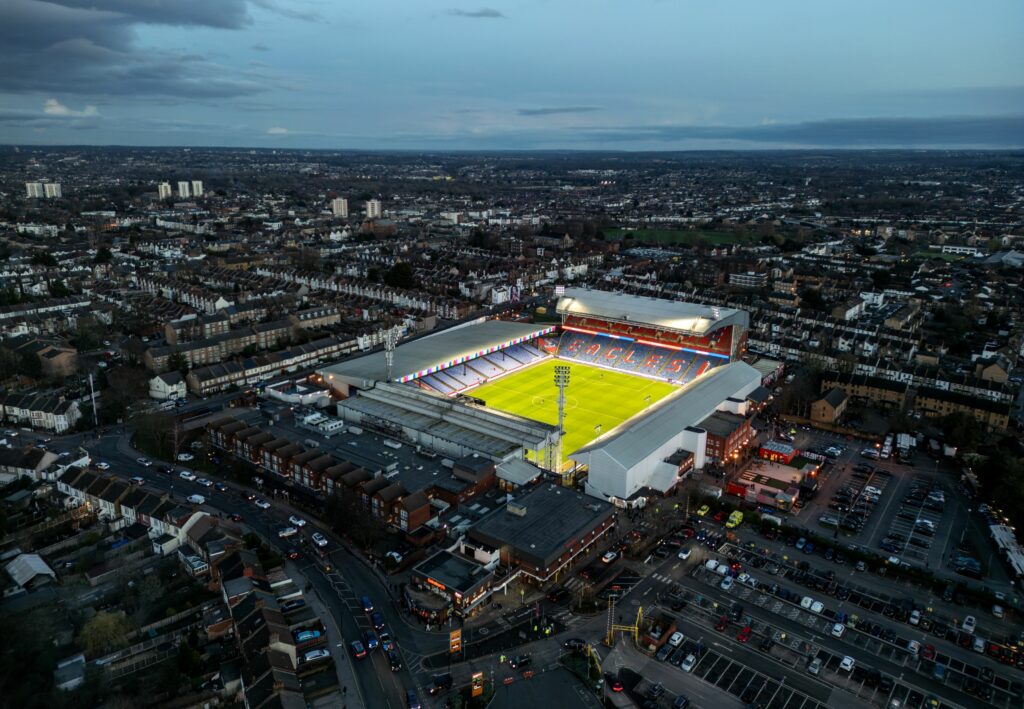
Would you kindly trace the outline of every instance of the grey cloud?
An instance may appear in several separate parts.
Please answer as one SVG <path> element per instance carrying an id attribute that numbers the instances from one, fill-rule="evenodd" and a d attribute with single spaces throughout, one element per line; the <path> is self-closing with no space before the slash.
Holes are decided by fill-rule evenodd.
<path id="1" fill-rule="evenodd" d="M 1002 116 L 955 116 L 932 118 L 857 118 L 739 127 L 715 126 L 639 126 L 616 128 L 592 127 L 579 128 L 584 140 L 608 142 L 649 142 L 666 143 L 686 141 L 731 141 L 740 144 L 782 144 L 790 146 L 825 147 L 918 147 L 967 146 L 1010 147 L 1024 146 L 1024 115 L 1006 115 Z"/>
<path id="2" fill-rule="evenodd" d="M 484 7 L 476 10 L 454 9 L 448 10 L 447 14 L 451 16 L 475 19 L 505 19 L 506 15 L 496 9 Z"/>
<path id="3" fill-rule="evenodd" d="M 570 106 L 568 107 L 554 107 L 527 109 L 518 109 L 518 115 L 523 116 L 543 116 L 565 114 L 573 114 L 594 112 L 602 110 L 602 107 L 588 106 Z"/>
<path id="4" fill-rule="evenodd" d="M 270 47 L 263 43 L 258 43 L 251 46 L 253 50 L 261 52 L 270 52 Z"/>
<path id="5" fill-rule="evenodd" d="M 276 0 L 250 0 L 252 4 L 261 8 L 287 18 L 300 20 L 309 22 L 320 21 L 324 19 L 320 14 L 312 10 L 303 10 L 295 7 L 295 0 L 283 0 L 279 2 Z"/>
<path id="6" fill-rule="evenodd" d="M 4 0 L 4 20 L 0 25 L 0 91 L 61 94 L 124 95 L 221 98 L 254 94 L 265 89 L 266 78 L 218 67 L 201 56 L 142 48 L 136 44 L 135 27 L 141 25 L 198 26 L 229 30 L 239 29 L 251 23 L 246 0 L 51 0 Z"/>

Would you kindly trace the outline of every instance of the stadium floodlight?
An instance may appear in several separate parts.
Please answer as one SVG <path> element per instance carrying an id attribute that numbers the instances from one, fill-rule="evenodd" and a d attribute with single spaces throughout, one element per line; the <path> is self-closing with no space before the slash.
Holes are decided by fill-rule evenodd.
<path id="1" fill-rule="evenodd" d="M 565 407 L 565 390 L 569 384 L 570 380 L 570 367 L 567 365 L 556 365 L 554 368 L 554 383 L 558 388 L 559 392 L 558 401 L 558 443 L 555 458 L 555 462 L 556 470 L 560 471 L 562 464 L 562 444 L 561 439 L 563 434 Z M 568 484 L 568 480 L 563 480 L 563 484 Z"/>

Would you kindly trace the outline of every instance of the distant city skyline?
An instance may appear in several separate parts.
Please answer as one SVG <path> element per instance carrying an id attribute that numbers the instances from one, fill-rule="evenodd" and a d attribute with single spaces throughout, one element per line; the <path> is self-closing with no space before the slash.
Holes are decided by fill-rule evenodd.
<path id="1" fill-rule="evenodd" d="M 1023 4 L 1012 0 L 993 0 L 981 6 L 941 0 L 844 4 L 794 0 L 716 3 L 592 0 L 540 2 L 429 3 L 389 0 L 361 6 L 314 0 L 5 0 L 0 27 L 0 143 L 344 149 L 467 150 L 521 149 L 646 150 L 832 148 L 1024 148 Z"/>

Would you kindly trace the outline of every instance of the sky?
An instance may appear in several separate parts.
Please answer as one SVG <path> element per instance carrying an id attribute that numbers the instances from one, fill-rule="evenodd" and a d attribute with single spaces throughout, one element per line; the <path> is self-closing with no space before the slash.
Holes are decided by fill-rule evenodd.
<path id="1" fill-rule="evenodd" d="M 485 4 L 415 0 L 0 0 L 0 143 L 428 150 L 660 150 L 833 148 L 1024 148 L 1024 4 L 1018 0 L 857 0 L 484 0 Z"/>

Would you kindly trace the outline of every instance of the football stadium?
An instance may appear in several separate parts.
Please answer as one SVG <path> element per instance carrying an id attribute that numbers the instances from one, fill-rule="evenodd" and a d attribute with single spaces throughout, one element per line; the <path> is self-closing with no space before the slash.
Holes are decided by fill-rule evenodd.
<path id="1" fill-rule="evenodd" d="M 744 351 L 749 323 L 745 311 L 587 289 L 567 288 L 556 304 L 560 323 L 548 325 L 487 320 L 468 323 L 398 345 L 392 352 L 376 352 L 328 366 L 318 372 L 343 398 L 337 414 L 349 424 L 368 427 L 452 458 L 475 454 L 500 462 L 519 458 L 575 481 L 586 475 L 588 492 L 606 499 L 625 499 L 646 488 L 662 492 L 672 487 L 687 470 L 704 465 L 703 432 L 696 426 L 716 411 L 738 411 L 760 383 L 758 372 L 739 360 Z M 555 367 L 569 367 L 562 429 L 557 428 L 559 392 L 555 382 Z"/>

